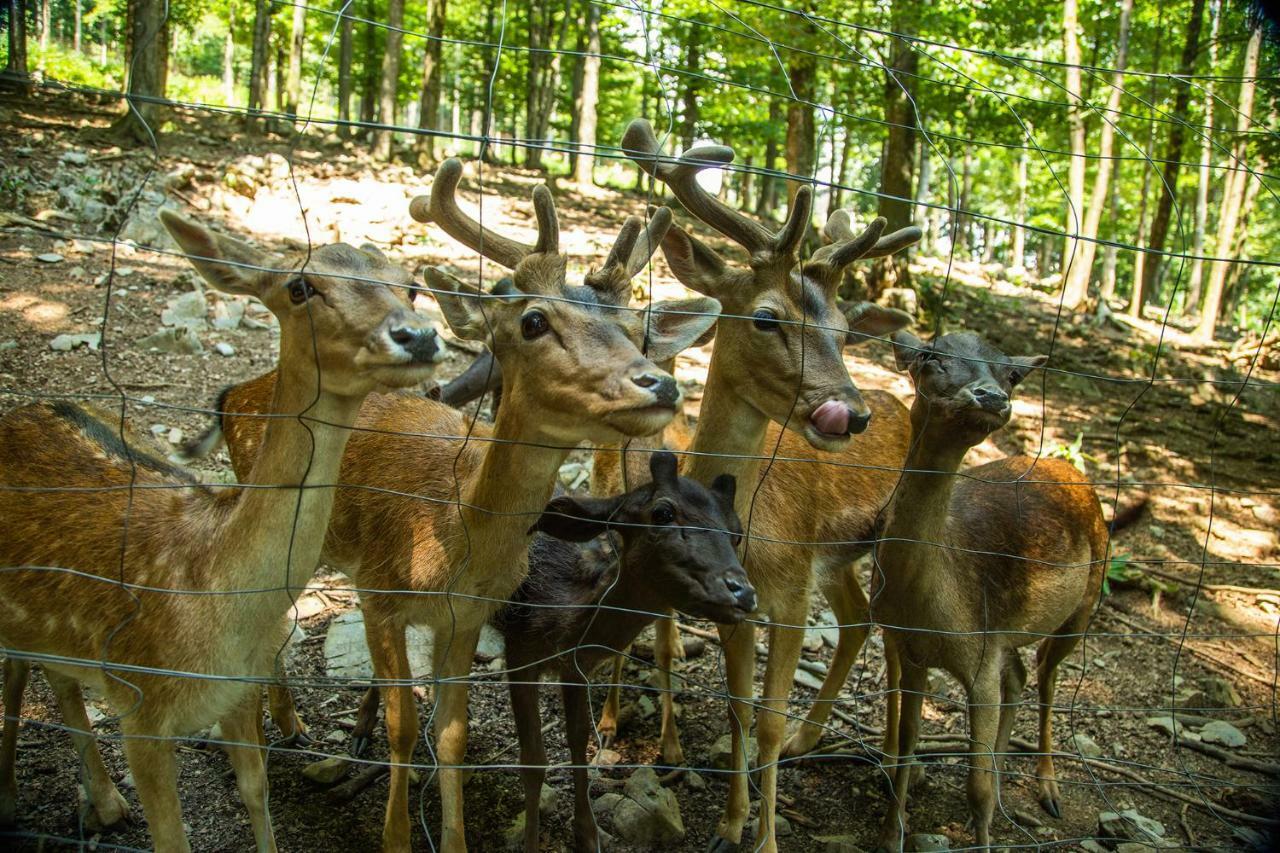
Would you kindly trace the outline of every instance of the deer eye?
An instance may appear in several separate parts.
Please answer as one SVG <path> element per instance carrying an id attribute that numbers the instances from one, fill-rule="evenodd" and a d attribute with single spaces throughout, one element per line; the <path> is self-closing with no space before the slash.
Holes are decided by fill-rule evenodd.
<path id="1" fill-rule="evenodd" d="M 674 520 L 674 510 L 667 504 L 663 503 L 655 507 L 652 511 L 651 516 L 651 520 L 653 524 L 663 526 L 672 524 Z"/>
<path id="2" fill-rule="evenodd" d="M 754 326 L 761 331 L 776 331 L 779 325 L 777 315 L 772 311 L 768 309 L 757 309 L 752 316 Z"/>
<path id="3" fill-rule="evenodd" d="M 288 285 L 291 302 L 296 305 L 302 304 L 312 297 L 316 292 L 303 276 L 297 276 L 290 280 Z"/>
<path id="4" fill-rule="evenodd" d="M 549 323 L 545 315 L 539 311 L 531 311 L 522 317 L 521 322 L 521 328 L 522 334 L 525 340 L 531 340 L 541 336 L 547 332 L 550 328 Z"/>

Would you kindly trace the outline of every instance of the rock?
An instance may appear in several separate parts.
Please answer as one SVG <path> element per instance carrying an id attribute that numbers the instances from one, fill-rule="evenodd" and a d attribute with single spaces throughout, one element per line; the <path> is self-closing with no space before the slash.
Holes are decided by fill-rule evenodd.
<path id="1" fill-rule="evenodd" d="M 503 835 L 506 848 L 514 851 L 523 849 L 524 834 L 526 825 L 526 815 L 522 808 L 517 814 L 510 825 L 505 829 Z"/>
<path id="2" fill-rule="evenodd" d="M 82 152 L 74 151 L 68 151 L 61 156 L 60 161 L 69 165 L 82 166 L 88 165 L 89 161 L 88 155 Z"/>
<path id="3" fill-rule="evenodd" d="M 18 346 L 18 341 L 8 340 L 0 342 L 0 352 L 16 349 Z"/>
<path id="4" fill-rule="evenodd" d="M 1080 842 L 1080 847 L 1089 853 L 1108 853 L 1108 849 L 1094 839 L 1086 839 Z"/>
<path id="5" fill-rule="evenodd" d="M 476 650 L 476 659 L 486 663 L 504 655 L 505 651 L 505 642 L 501 633 L 489 624 L 485 624 L 482 628 Z"/>
<path id="6" fill-rule="evenodd" d="M 857 843 L 857 836 L 851 835 L 826 835 L 813 837 L 813 841 L 817 844 L 824 853 L 866 853 Z"/>
<path id="7" fill-rule="evenodd" d="M 597 751 L 590 763 L 593 765 L 603 767 L 612 767 L 622 762 L 623 756 L 618 752 L 612 749 L 605 748 Z"/>
<path id="8" fill-rule="evenodd" d="M 313 783 L 326 786 L 335 784 L 346 775 L 349 764 L 346 759 L 335 756 L 308 764 L 302 771 L 304 777 Z"/>
<path id="9" fill-rule="evenodd" d="M 207 309 L 204 294 L 198 291 L 192 291 L 180 295 L 167 301 L 168 306 L 161 314 L 161 322 L 167 326 L 184 326 L 197 330 L 204 328 Z"/>
<path id="10" fill-rule="evenodd" d="M 1158 845 L 1165 834 L 1165 828 L 1160 822 L 1142 815 L 1133 808 L 1118 813 L 1106 811 L 1099 813 L 1098 832 L 1100 837 L 1132 841 Z"/>
<path id="11" fill-rule="evenodd" d="M 904 850 L 919 853 L 931 853 L 931 851 L 945 851 L 950 849 L 950 840 L 947 836 L 940 834 L 913 833 L 906 838 Z"/>
<path id="12" fill-rule="evenodd" d="M 178 326 L 173 328 L 162 329 L 153 334 L 138 340 L 137 345 L 145 350 L 155 350 L 160 352 L 180 354 L 199 354 L 205 350 L 199 338 L 189 326 Z"/>
<path id="13" fill-rule="evenodd" d="M 1075 733 L 1072 738 L 1072 742 L 1076 750 L 1085 758 L 1100 758 L 1103 754 L 1103 750 L 1092 738 L 1085 734 L 1081 733 Z"/>
<path id="14" fill-rule="evenodd" d="M 346 733 L 340 730 L 333 730 L 326 735 L 322 740 L 326 743 L 336 746 L 340 746 L 346 743 L 348 739 Z"/>
<path id="15" fill-rule="evenodd" d="M 709 757 L 711 768 L 719 770 L 726 770 L 731 768 L 732 741 L 732 735 L 726 733 L 716 740 L 711 749 Z M 747 742 L 747 767 L 754 767 L 758 759 L 758 747 L 755 737 L 748 737 Z"/>
<path id="16" fill-rule="evenodd" d="M 235 347 L 228 343 L 220 341 L 214 344 L 214 349 L 220 356 L 229 357 L 234 356 L 236 352 Z"/>
<path id="17" fill-rule="evenodd" d="M 775 820 L 776 838 L 785 838 L 790 836 L 795 832 L 789 820 L 785 817 L 781 815 L 775 815 Z M 754 818 L 748 824 L 747 829 L 751 836 L 758 841 L 758 830 L 759 818 Z"/>
<path id="18" fill-rule="evenodd" d="M 795 682 L 802 686 L 815 691 L 819 691 L 822 687 L 823 681 L 812 673 L 805 669 L 798 668 L 795 673 L 794 678 Z M 821 646 L 821 640 L 819 637 L 819 646 Z"/>
<path id="19" fill-rule="evenodd" d="M 555 813 L 559 793 L 556 789 L 549 785 L 544 783 L 541 788 L 539 800 L 539 813 L 544 817 Z"/>
<path id="20" fill-rule="evenodd" d="M 184 436 L 183 430 L 179 428 L 175 427 L 167 431 L 167 441 L 172 445 L 177 445 L 181 444 Z"/>
<path id="21" fill-rule="evenodd" d="M 1162 848 L 1153 844 L 1134 842 L 1122 842 L 1116 846 L 1115 853 L 1154 853 Z"/>
<path id="22" fill-rule="evenodd" d="M 559 478 L 562 485 L 569 491 L 575 491 L 590 478 L 590 469 L 586 464 L 570 461 L 563 464 L 559 470 Z"/>
<path id="23" fill-rule="evenodd" d="M 62 334 L 55 337 L 50 343 L 50 348 L 55 351 L 68 352 L 81 346 L 85 346 L 94 351 L 98 350 L 101 337 L 101 333 L 90 333 L 88 334 Z"/>
<path id="24" fill-rule="evenodd" d="M 692 790 L 697 791 L 701 791 L 707 789 L 707 783 L 704 777 L 694 771 L 690 770 L 685 773 L 683 779 L 683 783 Z"/>
<path id="25" fill-rule="evenodd" d="M 603 815 L 611 813 L 624 798 L 622 794 L 615 792 L 608 792 L 598 797 L 592 804 L 593 812 L 597 817 L 597 821 Z"/>
<path id="26" fill-rule="evenodd" d="M 699 657 L 705 653 L 707 643 L 703 638 L 694 636 L 684 637 L 682 643 L 686 659 L 693 659 Z M 0 348 L 4 348 L 1 344 Z"/>
<path id="27" fill-rule="evenodd" d="M 1203 690 L 1193 687 L 1188 687 L 1180 690 L 1175 694 L 1174 705 L 1177 709 L 1200 710 L 1209 707 L 1207 695 Z"/>
<path id="28" fill-rule="evenodd" d="M 52 264 L 61 262 L 65 259 L 62 255 L 55 252 L 50 252 L 37 255 L 35 259 L 43 263 Z"/>
<path id="29" fill-rule="evenodd" d="M 1233 748 L 1244 746 L 1247 741 L 1246 736 L 1235 726 L 1225 721 L 1215 720 L 1208 723 L 1201 728 L 1199 734 L 1204 742 Z"/>
<path id="30" fill-rule="evenodd" d="M 150 425 L 150 431 L 152 435 L 158 438 L 168 432 L 169 428 L 167 425 L 160 423 Z"/>
<path id="31" fill-rule="evenodd" d="M 640 719 L 646 719 L 653 716 L 656 712 L 656 706 L 652 698 L 647 695 L 643 695 L 635 702 L 635 714 Z"/>
<path id="32" fill-rule="evenodd" d="M 1167 735 L 1171 736 L 1181 733 L 1184 727 L 1182 723 L 1178 721 L 1172 716 L 1147 717 L 1146 722 L 1148 727 L 1162 731 Z"/>
<path id="33" fill-rule="evenodd" d="M 358 609 L 340 614 L 329 625 L 324 644 L 326 674 L 331 678 L 362 682 L 366 682 L 373 678 L 373 669 L 366 643 L 362 615 Z M 431 636 L 411 625 L 407 630 L 408 654 L 411 674 L 422 675 L 431 672 Z"/>
<path id="34" fill-rule="evenodd" d="M 1225 678 L 1214 676 L 1205 679 L 1202 683 L 1206 700 L 1206 707 L 1219 708 L 1236 708 L 1242 704 L 1242 699 L 1233 684 Z"/>
<path id="35" fill-rule="evenodd" d="M 613 823 L 618 835 L 629 844 L 648 847 L 673 844 L 683 840 L 686 834 L 675 794 L 660 785 L 656 772 L 650 767 L 640 767 L 631 774 L 624 788 L 624 797 L 613 809 Z"/>
<path id="36" fill-rule="evenodd" d="M 243 319 L 245 311 L 245 303 L 237 300 L 225 299 L 218 299 L 214 304 L 214 317 L 212 324 L 215 329 L 226 331 L 233 330 L 239 327 Z"/>

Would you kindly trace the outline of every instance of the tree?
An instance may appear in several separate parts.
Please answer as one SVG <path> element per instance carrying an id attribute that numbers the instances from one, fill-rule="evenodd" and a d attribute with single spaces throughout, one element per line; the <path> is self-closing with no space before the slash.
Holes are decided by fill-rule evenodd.
<path id="1" fill-rule="evenodd" d="M 1085 202 L 1086 156 L 1087 135 L 1085 122 L 1083 89 L 1081 79 L 1081 56 L 1078 37 L 1078 0 L 1063 0 L 1063 35 L 1065 74 L 1065 86 L 1069 103 L 1068 114 L 1070 157 L 1068 172 L 1068 208 L 1066 212 L 1066 239 L 1062 257 L 1064 285 L 1071 266 L 1077 263 L 1078 242 L 1074 235 L 1080 231 Z M 1073 309 L 1077 306 L 1067 302 L 1064 292 L 1064 306 Z"/>
<path id="2" fill-rule="evenodd" d="M 373 153 L 376 159 L 390 160 L 392 152 L 393 132 L 389 127 L 395 124 L 401 48 L 403 37 L 401 30 L 403 23 L 404 0 L 388 0 L 386 47 L 383 55 L 378 103 L 378 120 L 384 127 L 375 131 Z"/>
<path id="3" fill-rule="evenodd" d="M 1215 79 L 1211 75 L 1203 84 L 1204 89 L 1202 141 L 1194 220 L 1192 255 L 1183 312 L 1188 315 L 1194 314 L 1200 301 L 1204 264 L 1201 257 L 1204 253 L 1208 211 L 1208 192 L 1212 178 L 1213 122 L 1215 99 Z M 1210 30 L 1209 37 L 1209 66 L 1211 70 L 1218 68 L 1219 0 L 1210 0 L 1209 7 Z"/>
<path id="4" fill-rule="evenodd" d="M 908 39 L 893 38 L 883 82 L 884 116 L 887 132 L 882 151 L 878 213 L 888 221 L 887 229 L 894 230 L 911 224 L 914 167 L 916 116 L 914 96 L 918 57 L 915 47 Z M 908 253 L 904 251 L 875 261 L 868 279 L 868 293 L 873 300 L 888 286 L 909 286 Z M 909 35 L 915 33 L 916 27 L 910 0 L 896 0 L 892 5 L 891 28 L 896 33 Z"/>
<path id="5" fill-rule="evenodd" d="M 574 164 L 574 179 L 580 185 L 587 186 L 592 183 L 594 162 L 593 150 L 597 142 L 597 105 L 599 92 L 601 39 L 600 34 L 600 6 L 590 2 L 585 13 L 585 54 L 583 58 L 580 91 L 576 102 L 578 155 Z"/>
<path id="6" fill-rule="evenodd" d="M 291 116 L 297 116 L 299 107 L 301 83 L 301 71 L 303 59 L 306 16 L 307 6 L 299 1 L 293 8 L 293 14 L 286 84 L 284 98 L 284 111 Z"/>
<path id="7" fill-rule="evenodd" d="M 250 74 L 249 78 L 248 105 L 249 109 L 255 111 L 265 109 L 269 78 L 269 42 L 271 30 L 272 7 L 271 0 L 256 0 L 254 17 Z"/>
<path id="8" fill-rule="evenodd" d="M 419 128 L 426 131 L 434 131 L 438 129 L 441 96 L 441 80 L 444 72 L 441 64 L 443 39 L 447 15 L 447 0 L 427 0 L 428 37 L 424 52 L 419 102 Z M 435 138 L 433 133 L 424 133 L 418 136 L 417 146 L 427 164 L 433 163 L 435 159 L 434 147 Z"/>
<path id="9" fill-rule="evenodd" d="M 224 39 L 223 54 L 223 94 L 225 102 L 229 105 L 234 104 L 235 93 L 234 68 L 234 35 L 236 20 L 236 6 L 234 2 L 229 2 L 227 6 L 227 26 Z"/>
<path id="10" fill-rule="evenodd" d="M 341 16 L 339 28 L 338 123 L 338 134 L 343 140 L 351 137 L 351 122 L 350 104 L 353 90 L 352 67 L 354 50 L 353 29 L 353 20 L 347 13 L 344 5 L 340 12 Z"/>
<path id="11" fill-rule="evenodd" d="M 122 145 L 137 144 L 149 144 L 154 134 L 158 132 L 161 107 L 155 100 L 165 98 L 168 69 L 169 36 L 166 0 L 127 0 L 127 54 L 129 72 L 127 86 L 129 110 L 107 130 L 108 137 Z"/>
<path id="12" fill-rule="evenodd" d="M 24 89 L 30 85 L 29 70 L 27 54 L 26 17 L 27 12 L 26 0 L 6 0 L 9 22 L 7 37 L 8 52 L 5 73 L 10 82 Z"/>

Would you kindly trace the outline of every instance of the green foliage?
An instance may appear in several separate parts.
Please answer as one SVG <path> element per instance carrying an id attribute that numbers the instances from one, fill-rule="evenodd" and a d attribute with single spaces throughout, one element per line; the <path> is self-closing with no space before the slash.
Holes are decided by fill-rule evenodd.
<path id="1" fill-rule="evenodd" d="M 1084 452 L 1082 448 L 1084 433 L 1079 433 L 1074 441 L 1069 444 L 1058 443 L 1050 446 L 1045 455 L 1049 458 L 1059 458 L 1067 461 L 1082 474 L 1087 474 L 1086 462 L 1097 464 L 1098 460 L 1093 456 Z"/>

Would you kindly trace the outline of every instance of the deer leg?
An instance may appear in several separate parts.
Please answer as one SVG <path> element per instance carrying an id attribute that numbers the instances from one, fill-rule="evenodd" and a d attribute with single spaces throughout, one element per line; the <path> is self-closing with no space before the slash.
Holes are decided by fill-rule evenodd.
<path id="1" fill-rule="evenodd" d="M 662 759 L 664 764 L 675 767 L 682 766 L 685 762 L 675 715 L 675 702 L 671 677 L 674 659 L 683 658 L 683 649 L 674 615 L 668 618 L 659 619 L 655 624 L 655 653 L 662 707 L 661 732 Z"/>
<path id="2" fill-rule="evenodd" d="M 409 792 L 409 771 L 418 737 L 418 716 L 414 697 L 409 681 L 411 676 L 407 654 L 404 627 L 390 626 L 366 610 L 365 627 L 367 640 L 376 676 L 383 685 L 381 689 L 386 693 L 386 719 L 391 758 L 390 781 L 383 831 L 383 851 L 408 851 L 410 847 Z"/>
<path id="3" fill-rule="evenodd" d="M 17 807 L 16 752 L 20 724 L 23 695 L 29 678 L 30 664 L 25 661 L 8 658 L 4 662 L 3 675 L 3 699 L 5 711 L 3 722 L 3 734 L 0 738 L 0 827 L 12 825 L 16 819 Z"/>
<path id="4" fill-rule="evenodd" d="M 172 739 L 157 737 L 155 731 L 143 731 L 135 722 L 126 726 L 127 717 L 122 722 L 124 752 L 135 782 L 136 788 L 151 835 L 154 848 L 157 853 L 189 853 L 191 848 L 183 826 L 181 804 L 178 793 L 178 771 Z"/>
<path id="5" fill-rule="evenodd" d="M 280 680 L 267 686 L 267 694 L 269 711 L 272 721 L 281 733 L 283 745 L 291 746 L 305 746 L 311 743 L 311 739 L 297 712 L 292 693 L 285 683 L 283 668 L 277 665 L 277 676 Z"/>
<path id="6" fill-rule="evenodd" d="M 820 740 L 838 695 L 845 683 L 851 668 L 862 648 L 869 633 L 868 618 L 869 606 L 851 563 L 830 583 L 823 586 L 824 594 L 839 624 L 837 648 L 816 700 L 811 706 L 806 718 L 790 735 L 781 753 L 784 758 L 798 757 L 812 751 Z"/>
<path id="7" fill-rule="evenodd" d="M 609 690 L 597 724 L 596 729 L 601 741 L 601 747 L 610 748 L 616 738 L 620 716 L 620 688 L 622 681 L 625 658 L 624 654 L 613 655 L 612 678 Z M 626 652 L 631 651 L 629 646 Z"/>
<path id="8" fill-rule="evenodd" d="M 572 682 L 565 678 L 562 689 L 568 741 L 571 754 L 575 801 L 574 822 L 575 849 L 579 851 L 595 851 L 599 849 L 598 830 L 589 797 L 590 784 L 587 766 L 587 746 L 590 735 L 590 713 L 586 684 Z"/>
<path id="9" fill-rule="evenodd" d="M 269 786 L 264 760 L 265 733 L 263 727 L 260 691 L 255 687 L 252 697 L 222 720 L 220 726 L 225 741 L 223 745 L 234 771 L 240 796 L 248 811 L 258 853 L 273 853 L 277 849 L 268 805 L 269 797 Z"/>
<path id="10" fill-rule="evenodd" d="M 786 730 L 788 702 L 803 644 L 804 627 L 783 627 L 805 624 L 809 595 L 799 595 L 794 598 L 797 605 L 770 616 L 779 624 L 771 625 L 769 631 L 769 651 L 761 700 L 762 713 L 758 716 L 757 727 L 760 779 L 759 827 L 753 849 L 765 853 L 774 853 L 777 848 L 775 826 L 778 761 Z"/>
<path id="11" fill-rule="evenodd" d="M 1017 711 L 1020 705 L 1027 678 L 1027 671 L 1016 649 L 1010 652 L 1001 676 L 1001 703 L 998 734 L 996 744 L 996 769 L 1002 772 L 1009 752 L 1009 745 Z"/>
<path id="12" fill-rule="evenodd" d="M 539 846 L 540 797 L 542 785 L 546 775 L 547 761 L 541 729 L 541 721 L 538 696 L 537 672 L 522 671 L 513 667 L 509 689 L 520 748 L 520 774 L 525 796 L 525 821 L 524 844 L 526 853 L 537 853 Z M 532 683 L 516 683 L 523 681 Z"/>
<path id="13" fill-rule="evenodd" d="M 917 740 L 924 695 L 927 688 L 927 668 L 909 663 L 905 660 L 899 647 L 900 683 L 900 712 L 897 719 L 898 741 L 894 749 L 898 761 L 890 767 L 894 801 L 883 822 L 877 850 L 895 853 L 902 850 L 908 822 L 906 805 L 912 776 L 912 761 Z"/>
<path id="14" fill-rule="evenodd" d="M 1053 705 L 1056 686 L 1057 667 L 1075 648 L 1085 625 L 1083 621 L 1078 625 L 1072 624 L 1063 635 L 1049 638 L 1040 645 L 1037 654 L 1037 684 L 1039 696 L 1039 754 L 1037 762 L 1038 800 L 1043 809 L 1055 818 L 1061 818 L 1062 814 L 1060 793 L 1053 760 Z"/>
<path id="15" fill-rule="evenodd" d="M 466 756 L 468 712 L 468 678 L 479 637 L 479 627 L 472 629 L 457 628 L 451 635 L 444 631 L 437 631 L 434 639 L 433 654 L 437 678 L 435 720 L 442 817 L 442 833 L 441 850 L 447 853 L 458 853 L 466 850 L 463 787 L 466 771 L 461 768 Z"/>
<path id="16" fill-rule="evenodd" d="M 752 625 L 744 623 L 733 626 L 718 625 L 725 660 L 726 678 L 729 695 L 729 724 L 731 739 L 729 790 L 724 813 L 718 827 L 716 836 L 708 846 L 708 853 L 721 853 L 738 848 L 749 811 L 749 769 L 747 765 L 747 740 L 753 723 L 753 685 L 755 662 L 755 631 Z"/>
<path id="17" fill-rule="evenodd" d="M 82 766 L 91 814 L 88 823 L 94 828 L 112 827 L 129 817 L 129 805 L 117 788 L 104 763 L 92 732 L 92 726 L 87 715 L 80 683 L 73 678 L 50 669 L 45 669 L 46 679 L 55 693 L 64 724 L 67 728 Z"/>
<path id="18" fill-rule="evenodd" d="M 996 749 L 1002 711 L 1001 704 L 1001 684 L 1004 661 L 987 664 L 970 687 L 968 709 L 970 733 L 970 767 L 967 784 L 967 793 L 978 846 L 984 849 L 990 847 L 990 826 L 996 803 L 995 781 L 997 772 Z"/>
<path id="19" fill-rule="evenodd" d="M 363 697 L 357 713 L 356 723 L 352 731 L 350 747 L 350 754 L 357 758 L 363 757 L 367 752 L 371 744 L 374 730 L 376 726 L 380 697 L 378 685 L 371 685 Z"/>

